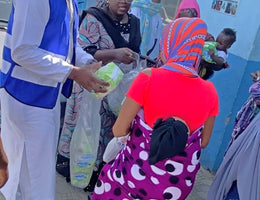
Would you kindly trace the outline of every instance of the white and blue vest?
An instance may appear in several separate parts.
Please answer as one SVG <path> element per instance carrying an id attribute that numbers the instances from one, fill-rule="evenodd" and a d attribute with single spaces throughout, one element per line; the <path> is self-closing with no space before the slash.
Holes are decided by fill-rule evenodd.
<path id="1" fill-rule="evenodd" d="M 52 109 L 56 104 L 60 89 L 62 83 L 57 83 L 49 85 L 38 83 L 37 84 L 24 79 L 18 77 L 12 76 L 13 70 L 18 67 L 20 71 L 26 69 L 14 62 L 11 57 L 11 49 L 4 44 L 3 53 L 3 64 L 2 68 L 0 72 L 0 87 L 5 89 L 9 94 L 17 100 L 25 104 L 37 107 Z M 44 50 L 61 57 L 66 58 L 68 53 L 69 45 L 69 34 L 70 30 L 69 27 L 70 15 L 67 6 L 66 0 L 49 0 L 50 6 L 50 15 L 49 20 L 45 28 L 41 43 L 39 47 Z M 73 37 L 73 41 L 74 45 L 72 64 L 74 64 L 75 58 L 75 45 L 77 37 L 78 21 L 78 14 L 76 0 L 73 0 L 74 14 L 75 22 L 74 20 Z M 13 5 L 9 20 L 7 32 L 11 37 L 9 37 L 11 40 L 12 34 L 13 19 L 15 10 Z M 72 86 L 72 80 L 68 79 L 65 83 L 62 90 L 65 96 L 69 96 L 70 91 Z M 35 77 L 36 79 L 40 79 L 40 77 Z"/>

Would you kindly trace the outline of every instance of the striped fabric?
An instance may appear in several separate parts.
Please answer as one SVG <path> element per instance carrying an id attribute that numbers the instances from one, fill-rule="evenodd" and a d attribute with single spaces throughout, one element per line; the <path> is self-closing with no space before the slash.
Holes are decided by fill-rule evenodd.
<path id="1" fill-rule="evenodd" d="M 197 18 L 180 18 L 175 20 L 165 27 L 162 34 L 162 39 L 160 45 L 160 58 L 164 64 L 162 67 L 171 70 L 179 72 L 191 77 L 198 77 L 197 70 L 198 66 L 200 62 L 200 59 L 207 31 L 207 27 L 205 22 L 201 19 Z"/>

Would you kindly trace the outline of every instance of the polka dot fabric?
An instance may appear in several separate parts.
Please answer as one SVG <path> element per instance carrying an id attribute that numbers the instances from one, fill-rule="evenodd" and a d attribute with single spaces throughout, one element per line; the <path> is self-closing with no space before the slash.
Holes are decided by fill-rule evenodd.
<path id="1" fill-rule="evenodd" d="M 191 191 L 199 168 L 199 160 L 201 148 L 200 144 L 201 140 L 201 132 L 199 129 L 189 136 L 187 144 L 184 152 L 172 158 L 163 160 L 153 165 L 149 165 L 148 160 L 150 145 L 150 136 L 152 133 L 152 129 L 142 121 L 143 117 L 137 115 L 132 124 L 132 132 L 128 139 L 126 147 L 119 153 L 115 160 L 105 165 L 99 177 L 99 179 L 96 185 L 92 199 L 97 200 L 128 200 L 132 199 L 153 200 L 157 199 L 160 200 L 165 199 L 174 200 L 185 199 Z"/>

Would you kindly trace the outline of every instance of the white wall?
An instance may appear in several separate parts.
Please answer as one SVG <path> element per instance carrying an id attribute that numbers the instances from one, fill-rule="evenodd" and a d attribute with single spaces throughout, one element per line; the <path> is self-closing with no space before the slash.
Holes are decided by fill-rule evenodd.
<path id="1" fill-rule="evenodd" d="M 201 18 L 205 20 L 208 25 L 208 32 L 212 34 L 216 37 L 222 29 L 227 27 L 235 29 L 237 32 L 237 40 L 232 46 L 229 51 L 231 53 L 248 60 L 250 57 L 251 52 L 254 46 L 257 45 L 255 42 L 255 38 L 259 27 L 260 11 L 259 12 L 260 6 L 260 0 L 240 0 L 237 11 L 235 16 L 224 14 L 212 9 L 211 6 L 213 0 L 197 0 L 199 4 L 201 13 Z M 254 57 L 255 61 L 260 61 L 260 54 L 259 57 Z M 258 44 L 260 41 L 256 41 Z"/>

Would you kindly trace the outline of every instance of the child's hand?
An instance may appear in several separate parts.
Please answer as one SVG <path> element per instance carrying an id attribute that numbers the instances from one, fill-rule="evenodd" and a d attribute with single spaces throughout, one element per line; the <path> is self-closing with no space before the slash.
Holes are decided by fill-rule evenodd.
<path id="1" fill-rule="evenodd" d="M 209 49 L 209 51 L 208 51 L 211 58 L 215 55 L 215 53 L 213 49 Z"/>
<path id="2" fill-rule="evenodd" d="M 252 73 L 250 74 L 253 79 L 254 82 L 256 82 L 260 81 L 260 70 L 258 71 L 257 71 L 254 73 Z"/>

